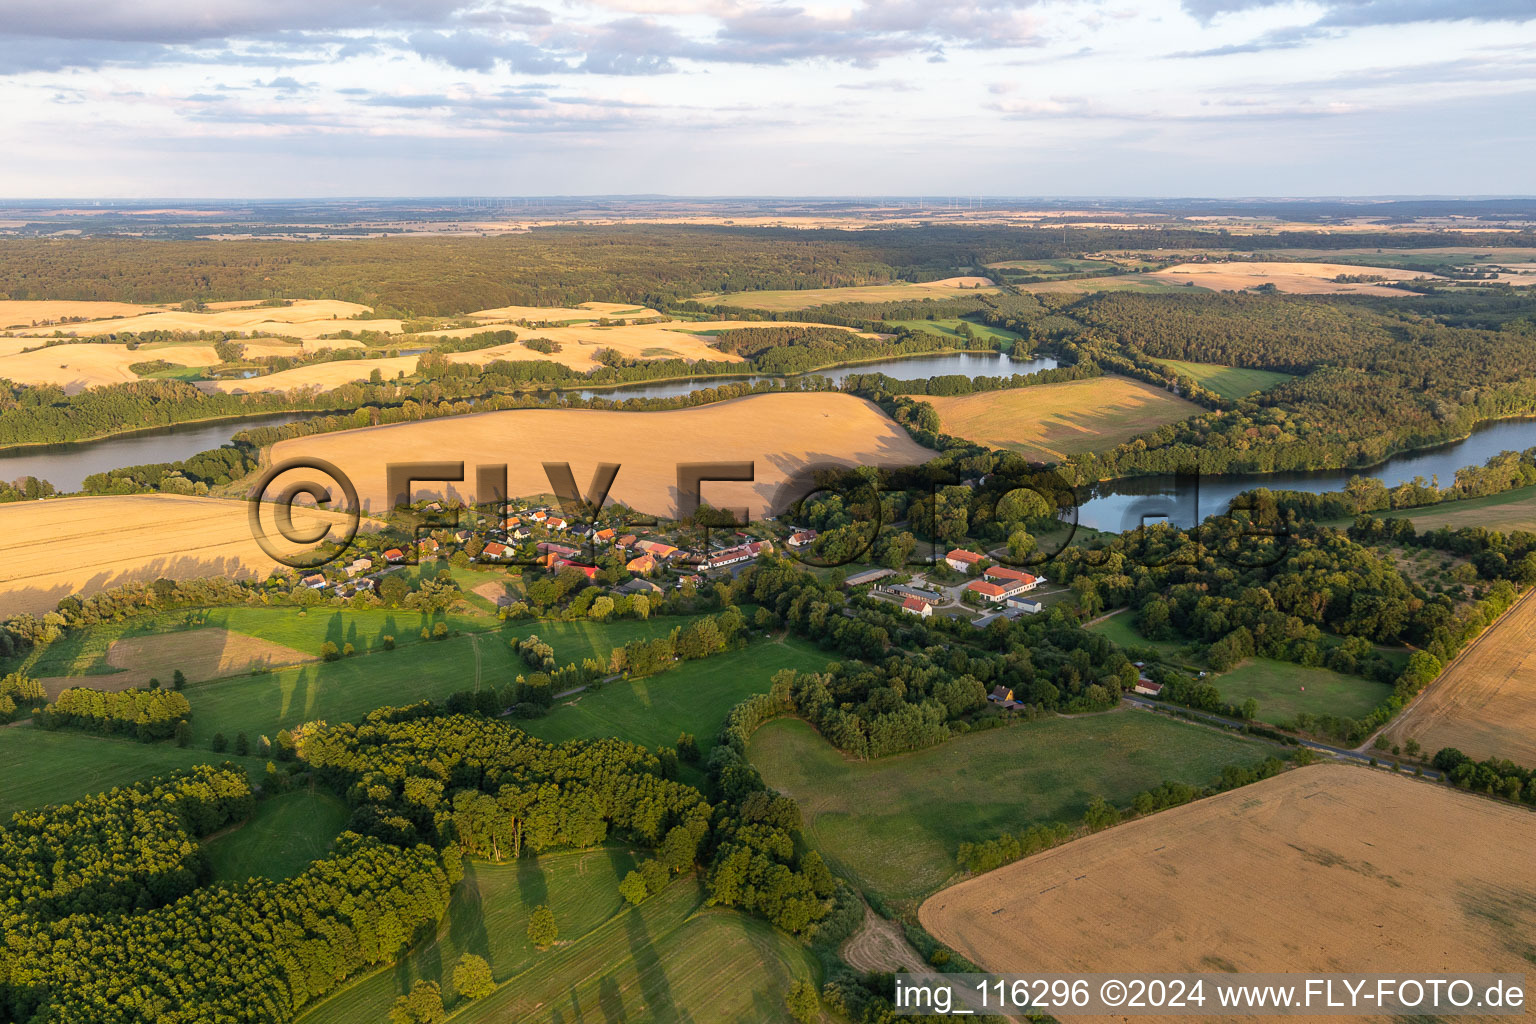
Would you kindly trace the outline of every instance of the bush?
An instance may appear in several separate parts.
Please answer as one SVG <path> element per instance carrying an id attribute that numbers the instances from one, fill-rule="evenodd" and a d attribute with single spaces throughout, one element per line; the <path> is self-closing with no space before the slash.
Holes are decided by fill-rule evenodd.
<path id="1" fill-rule="evenodd" d="M 395 639 L 393 635 L 386 635 L 381 636 L 381 642 L 382 646 L 385 651 L 390 651 L 395 649 Z"/>
<path id="2" fill-rule="evenodd" d="M 638 871 L 630 870 L 619 885 L 619 891 L 622 897 L 631 905 L 637 905 L 645 899 L 649 894 L 645 881 Z"/>
<path id="3" fill-rule="evenodd" d="M 527 936 L 535 946 L 542 949 L 552 946 L 558 938 L 558 933 L 554 915 L 547 905 L 539 905 L 532 913 L 527 928 Z"/>
<path id="4" fill-rule="evenodd" d="M 331 662 L 338 660 L 341 656 L 340 650 L 334 642 L 327 640 L 321 645 L 320 652 L 324 661 Z"/>
<path id="5" fill-rule="evenodd" d="M 786 997 L 786 1005 L 791 1015 L 802 1024 L 811 1024 L 820 1017 L 820 1006 L 815 987 L 806 979 L 799 979 L 792 987 Z"/>

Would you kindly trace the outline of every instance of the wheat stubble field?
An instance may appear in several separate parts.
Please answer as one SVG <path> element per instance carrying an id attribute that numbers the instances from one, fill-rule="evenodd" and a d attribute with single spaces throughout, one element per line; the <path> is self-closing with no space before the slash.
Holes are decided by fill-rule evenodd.
<path id="1" fill-rule="evenodd" d="M 840 393 L 782 393 L 761 395 L 689 409 L 652 412 L 625 412 L 572 409 L 509 410 L 352 430 L 280 441 L 271 448 L 274 463 L 297 457 L 317 457 L 334 463 L 353 479 L 365 509 L 380 509 L 389 504 L 385 467 L 392 462 L 464 461 L 466 481 L 458 484 L 417 483 L 411 497 L 453 497 L 476 502 L 475 466 L 506 464 L 509 496 L 528 496 L 551 492 L 543 462 L 567 462 L 583 492 L 598 462 L 621 464 L 610 497 L 642 512 L 677 515 L 677 465 L 683 463 L 752 461 L 755 465 L 754 481 L 705 483 L 703 501 L 720 508 L 747 508 L 756 519 L 783 503 L 782 486 L 799 468 L 824 464 L 890 466 L 917 465 L 932 456 L 871 402 Z"/>
<path id="2" fill-rule="evenodd" d="M 0 618 L 28 612 L 39 616 L 54 609 L 59 600 L 72 594 L 91 594 L 120 584 L 165 578 L 188 579 L 225 575 L 238 577 L 263 576 L 279 566 L 254 541 L 248 520 L 249 504 L 238 500 L 160 494 L 69 498 L 0 504 L 0 535 L 6 538 L 6 559 L 0 565 Z M 320 520 L 336 524 L 344 519 L 339 514 L 301 507 L 294 509 L 295 526 L 302 530 Z"/>
<path id="3" fill-rule="evenodd" d="M 1438 678 L 1386 730 L 1387 737 L 1396 744 L 1413 737 L 1429 752 L 1452 746 L 1479 760 L 1493 757 L 1504 758 L 1522 765 L 1536 764 L 1536 602 L 1527 595 L 1457 657 Z"/>
<path id="4" fill-rule="evenodd" d="M 921 905 L 920 921 L 934 936 L 990 971 L 1192 973 L 1213 971 L 1406 973 L 1457 970 L 1528 973 L 1536 951 L 1536 814 L 1525 808 L 1365 767 L 1328 764 L 1297 769 L 1268 780 L 1103 831 L 940 891 Z"/>
<path id="5" fill-rule="evenodd" d="M 1106 450 L 1159 426 L 1200 414 L 1203 409 L 1162 389 L 1121 377 L 1105 377 L 958 396 L 926 396 L 921 399 L 935 407 L 943 432 L 993 447 L 1018 452 L 1032 458 L 1054 461 L 1071 454 Z"/>

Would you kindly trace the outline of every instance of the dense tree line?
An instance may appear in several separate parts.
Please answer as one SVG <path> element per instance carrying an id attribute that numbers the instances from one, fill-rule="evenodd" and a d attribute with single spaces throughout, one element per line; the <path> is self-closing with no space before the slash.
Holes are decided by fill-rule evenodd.
<path id="1" fill-rule="evenodd" d="M 1448 780 L 1459 787 L 1536 805 L 1536 771 L 1502 758 L 1493 758 L 1477 761 L 1455 748 L 1444 748 L 1437 752 L 1432 760 L 1433 767 L 1443 772 Z"/>
<path id="2" fill-rule="evenodd" d="M 133 688 L 117 691 L 72 687 L 62 691 L 53 703 L 43 709 L 37 720 L 40 727 L 47 729 L 71 727 L 107 734 L 128 735 L 145 742 L 170 738 L 176 731 L 177 725 L 190 717 L 190 703 L 182 693 L 158 688 Z"/>

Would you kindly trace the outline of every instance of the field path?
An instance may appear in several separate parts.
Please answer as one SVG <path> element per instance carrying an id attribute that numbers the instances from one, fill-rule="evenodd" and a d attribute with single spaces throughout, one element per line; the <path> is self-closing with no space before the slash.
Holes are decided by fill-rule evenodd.
<path id="1" fill-rule="evenodd" d="M 898 924 L 877 915 L 866 904 L 864 921 L 856 932 L 846 940 L 840 950 L 841 956 L 848 965 L 858 970 L 879 973 L 904 969 L 916 972 L 929 969 L 918 954 L 907 941 Z"/>

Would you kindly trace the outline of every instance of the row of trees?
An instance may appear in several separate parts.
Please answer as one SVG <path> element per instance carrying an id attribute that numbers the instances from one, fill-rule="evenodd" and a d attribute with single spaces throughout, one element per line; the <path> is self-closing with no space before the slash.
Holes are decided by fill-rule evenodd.
<path id="1" fill-rule="evenodd" d="M 100 733 L 131 736 L 143 742 L 167 739 L 174 735 L 178 725 L 190 718 L 190 703 L 184 695 L 173 690 L 157 688 L 131 688 L 119 691 L 110 691 L 80 687 L 64 689 L 53 702 L 41 710 L 35 721 L 44 729 L 71 727 Z"/>

